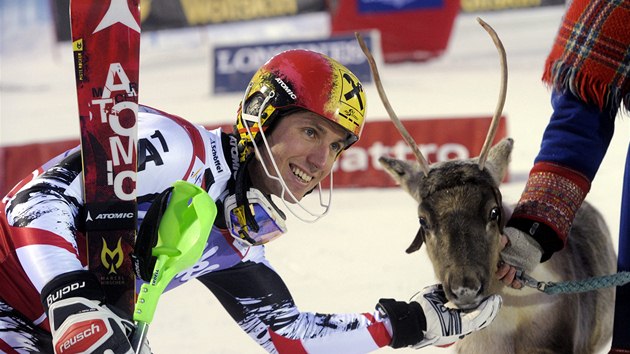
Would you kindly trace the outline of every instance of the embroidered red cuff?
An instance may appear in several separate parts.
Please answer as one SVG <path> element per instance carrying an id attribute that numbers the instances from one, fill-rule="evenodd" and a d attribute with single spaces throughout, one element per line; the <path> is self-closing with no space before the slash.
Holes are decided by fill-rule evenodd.
<path id="1" fill-rule="evenodd" d="M 512 219 L 527 219 L 545 224 L 553 230 L 564 245 L 576 213 L 590 189 L 591 182 L 580 173 L 554 164 L 541 162 L 535 165 L 531 171 L 524 191 L 512 215 Z"/>

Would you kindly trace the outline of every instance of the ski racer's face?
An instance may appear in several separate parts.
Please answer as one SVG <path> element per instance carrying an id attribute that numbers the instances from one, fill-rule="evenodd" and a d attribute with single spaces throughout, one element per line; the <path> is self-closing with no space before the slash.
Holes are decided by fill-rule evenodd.
<path id="1" fill-rule="evenodd" d="M 332 122 L 314 113 L 307 111 L 298 111 L 281 118 L 268 137 L 268 142 L 282 178 L 298 202 L 325 177 L 331 172 L 334 162 L 345 147 L 344 141 L 347 134 L 344 129 Z M 256 160 L 252 165 L 251 176 L 254 187 L 267 194 L 281 196 L 282 188 L 280 182 L 267 177 L 261 165 L 261 159 L 257 155 Z M 261 146 L 262 159 L 272 175 L 277 176 L 265 147 Z M 291 198 L 284 197 L 287 202 L 294 202 Z"/>

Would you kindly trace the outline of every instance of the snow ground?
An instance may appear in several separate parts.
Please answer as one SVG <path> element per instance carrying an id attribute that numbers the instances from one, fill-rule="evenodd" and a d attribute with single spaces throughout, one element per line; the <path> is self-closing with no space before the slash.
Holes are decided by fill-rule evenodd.
<path id="1" fill-rule="evenodd" d="M 499 85 L 498 60 L 494 46 L 475 20 L 478 15 L 495 28 L 504 42 L 508 57 L 509 75 L 508 97 L 504 111 L 508 118 L 508 132 L 515 140 L 510 182 L 503 186 L 504 201 L 514 202 L 518 199 L 551 111 L 547 91 L 540 82 L 542 66 L 563 12 L 561 6 L 538 9 L 461 15 L 457 20 L 448 51 L 442 58 L 426 63 L 407 63 L 381 66 L 381 75 L 391 103 L 401 118 L 466 116 L 493 113 Z M 369 312 L 380 297 L 406 299 L 419 289 L 434 282 L 431 265 L 424 251 L 407 256 L 404 250 L 415 234 L 417 225 L 414 201 L 400 190 L 394 189 L 335 190 L 333 211 L 317 224 L 305 224 L 290 218 L 288 225 L 290 232 L 267 247 L 268 258 L 285 280 L 302 310 L 321 312 Z M 144 34 L 142 39 L 140 92 L 142 102 L 182 116 L 194 122 L 207 124 L 232 122 L 240 96 L 236 95 L 210 96 L 210 46 L 229 41 L 251 42 L 261 37 L 265 41 L 297 35 L 298 31 L 308 38 L 327 36 L 330 27 L 323 13 L 300 17 L 232 24 L 203 29 L 173 31 Z M 0 51 L 0 146 L 78 137 L 78 128 L 70 46 L 54 44 L 50 21 L 31 21 L 27 28 L 16 28 L 10 11 L 2 13 L 2 29 Z M 200 285 L 194 282 L 164 295 L 149 333 L 154 353 L 258 353 L 263 351 L 242 333 L 213 297 Z M 603 212 L 617 245 L 622 172 L 630 131 L 627 117 L 618 119 L 617 131 L 588 199 Z M 374 87 L 369 84 L 366 89 L 370 102 L 368 120 L 388 119 Z M 421 353 L 453 353 L 452 349 L 425 348 Z M 21 15 L 31 18 L 42 14 L 29 12 Z"/>

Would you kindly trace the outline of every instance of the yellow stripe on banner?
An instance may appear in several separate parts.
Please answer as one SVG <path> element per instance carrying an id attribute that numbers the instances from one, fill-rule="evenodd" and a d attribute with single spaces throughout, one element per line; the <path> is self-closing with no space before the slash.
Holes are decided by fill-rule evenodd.
<path id="1" fill-rule="evenodd" d="M 257 19 L 262 18 L 297 14 L 298 9 L 297 0 L 216 0 L 212 1 L 202 0 L 180 0 L 184 14 L 189 25 L 195 25 Z"/>
<path id="2" fill-rule="evenodd" d="M 542 5 L 542 0 L 461 0 L 461 7 L 462 11 L 467 12 L 475 12 L 493 10 L 499 10 L 512 9 L 534 7 L 538 7 Z"/>

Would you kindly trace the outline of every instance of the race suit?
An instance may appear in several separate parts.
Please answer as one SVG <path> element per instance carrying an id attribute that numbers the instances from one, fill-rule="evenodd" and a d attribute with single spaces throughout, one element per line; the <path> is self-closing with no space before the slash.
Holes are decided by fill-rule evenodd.
<path id="1" fill-rule="evenodd" d="M 83 200 L 83 184 L 80 148 L 76 147 L 50 160 L 17 185 L 2 201 L 0 218 L 0 351 L 9 353 L 52 352 L 50 329 L 45 311 L 40 301 L 42 288 L 52 279 L 67 272 L 87 269 L 85 236 L 81 219 Z M 284 282 L 265 259 L 264 246 L 249 246 L 232 237 L 219 221 L 214 223 L 202 256 L 195 265 L 176 275 L 168 286 L 167 291 L 196 278 L 210 290 L 244 331 L 267 351 L 273 353 L 349 353 L 368 352 L 389 344 L 391 340 L 384 323 L 377 311 L 353 314 L 325 314 L 300 312 Z M 239 165 L 235 137 L 218 129 L 210 131 L 172 115 L 141 105 L 138 116 L 138 172 L 137 179 L 138 225 L 142 223 L 146 212 L 158 195 L 178 180 L 188 181 L 204 188 L 216 203 L 223 196 Z"/>

